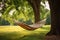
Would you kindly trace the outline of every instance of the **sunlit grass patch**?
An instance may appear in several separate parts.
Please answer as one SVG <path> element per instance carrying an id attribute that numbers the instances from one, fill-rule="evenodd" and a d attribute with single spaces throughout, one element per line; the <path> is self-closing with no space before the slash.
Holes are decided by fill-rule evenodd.
<path id="1" fill-rule="evenodd" d="M 19 26 L 0 26 L 0 39 L 3 40 L 43 40 L 45 35 L 50 29 L 50 28 L 47 24 L 47 27 L 45 24 L 45 27 L 40 28 L 33 31 L 29 31 L 24 29 Z M 47 28 L 47 29 L 46 30 L 46 28 Z"/>

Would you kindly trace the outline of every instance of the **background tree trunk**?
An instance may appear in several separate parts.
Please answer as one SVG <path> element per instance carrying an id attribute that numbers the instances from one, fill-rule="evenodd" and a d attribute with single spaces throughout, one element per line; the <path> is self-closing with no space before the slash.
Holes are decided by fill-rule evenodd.
<path id="1" fill-rule="evenodd" d="M 31 5 L 34 11 L 35 21 L 35 23 L 39 21 L 40 21 L 40 2 L 42 1 L 38 0 L 28 0 L 28 1 Z"/>
<path id="2" fill-rule="evenodd" d="M 50 7 L 51 11 L 50 9 L 51 13 L 51 29 L 49 33 L 47 33 L 47 37 L 48 35 L 49 37 L 50 38 L 46 37 L 49 38 L 45 40 L 60 40 L 60 1 L 58 0 L 48 0 L 49 2 Z M 54 36 L 53 37 L 53 35 L 54 35 Z M 58 36 L 59 36 L 59 37 L 58 38 Z"/>

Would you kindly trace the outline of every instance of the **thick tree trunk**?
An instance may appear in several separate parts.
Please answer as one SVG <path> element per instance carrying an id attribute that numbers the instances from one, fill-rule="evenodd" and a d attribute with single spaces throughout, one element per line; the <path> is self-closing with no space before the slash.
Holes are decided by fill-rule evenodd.
<path id="1" fill-rule="evenodd" d="M 51 29 L 49 33 L 47 33 L 47 35 L 46 40 L 60 40 L 60 1 L 58 0 L 48 0 L 49 2 L 50 7 L 51 11 Z M 54 36 L 53 37 L 53 35 L 54 35 Z"/>
<path id="2" fill-rule="evenodd" d="M 51 13 L 51 31 L 49 32 L 52 32 L 47 35 L 60 35 L 60 4 L 59 6 L 60 2 L 59 0 L 48 0 L 50 5 Z"/>
<path id="3" fill-rule="evenodd" d="M 38 0 L 28 0 L 28 1 L 31 5 L 34 11 L 35 21 L 35 23 L 39 21 L 40 21 L 40 2 L 42 1 Z"/>

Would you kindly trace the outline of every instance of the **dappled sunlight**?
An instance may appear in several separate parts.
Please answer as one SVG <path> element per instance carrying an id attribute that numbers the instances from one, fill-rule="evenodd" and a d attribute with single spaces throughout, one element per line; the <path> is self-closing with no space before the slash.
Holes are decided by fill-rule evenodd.
<path id="1" fill-rule="evenodd" d="M 47 30 L 46 30 L 47 26 L 49 29 L 49 25 L 45 26 L 47 25 L 43 26 L 45 27 L 39 28 L 33 31 L 29 31 L 24 29 L 19 26 L 0 26 L 0 32 L 17 32 L 26 33 L 39 31 L 49 31 Z M 45 29 L 44 29 L 44 28 L 45 28 Z"/>
<path id="2" fill-rule="evenodd" d="M 0 30 L 2 30 L 0 32 L 10 32 L 22 30 L 17 27 L 19 26 L 0 26 Z"/>

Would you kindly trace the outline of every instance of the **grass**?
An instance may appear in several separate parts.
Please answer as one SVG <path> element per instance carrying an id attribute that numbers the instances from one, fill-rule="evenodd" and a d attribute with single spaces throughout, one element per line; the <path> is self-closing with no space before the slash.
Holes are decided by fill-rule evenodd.
<path id="1" fill-rule="evenodd" d="M 44 38 L 46 34 L 50 29 L 49 25 L 45 25 L 44 27 L 37 29 L 33 31 L 29 31 L 22 28 L 18 26 L 0 26 L 0 40 L 44 40 Z"/>

